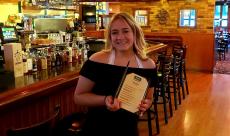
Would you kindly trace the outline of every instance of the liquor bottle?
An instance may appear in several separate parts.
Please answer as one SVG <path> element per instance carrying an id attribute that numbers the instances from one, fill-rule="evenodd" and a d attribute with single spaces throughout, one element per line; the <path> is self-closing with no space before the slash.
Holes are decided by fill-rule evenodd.
<path id="1" fill-rule="evenodd" d="M 44 56 L 42 56 L 41 59 L 41 64 L 42 68 L 41 66 L 42 70 L 47 69 L 47 58 Z"/>
<path id="2" fill-rule="evenodd" d="M 31 71 L 36 72 L 38 70 L 37 63 L 37 55 L 36 57 L 35 52 L 32 57 L 33 70 Z"/>
<path id="3" fill-rule="evenodd" d="M 76 52 L 74 47 L 72 47 L 72 62 L 75 63 L 76 61 Z"/>
<path id="4" fill-rule="evenodd" d="M 50 53 L 52 54 L 51 57 L 51 67 L 55 67 L 56 65 L 56 56 L 54 52 Z"/>
<path id="5" fill-rule="evenodd" d="M 41 57 L 41 52 L 39 50 L 39 54 L 37 58 L 37 67 L 38 71 L 42 70 L 42 66 Z"/>
<path id="6" fill-rule="evenodd" d="M 61 57 L 58 51 L 56 54 L 56 66 L 60 66 L 61 64 Z"/>
<path id="7" fill-rule="evenodd" d="M 83 49 L 83 61 L 86 61 L 88 58 L 88 53 L 89 45 L 88 44 L 84 44 Z"/>
<path id="8" fill-rule="evenodd" d="M 76 63 L 77 61 L 77 46 L 75 41 L 73 41 L 72 46 L 72 62 Z"/>
<path id="9" fill-rule="evenodd" d="M 50 48 L 46 48 L 45 51 L 45 53 L 46 51 L 45 56 L 47 60 L 47 68 L 49 69 L 51 66 L 51 59 L 50 50 L 49 52 Z"/>
<path id="10" fill-rule="evenodd" d="M 32 73 L 33 71 L 33 66 L 32 57 L 32 53 L 28 52 L 30 51 L 28 50 L 26 51 L 28 55 L 27 56 L 27 65 L 28 73 Z"/>
<path id="11" fill-rule="evenodd" d="M 47 56 L 46 58 L 47 54 L 48 53 L 46 53 L 44 48 L 43 47 L 41 54 L 41 62 L 42 66 L 41 64 L 42 68 L 41 66 L 42 70 L 47 69 Z"/>
<path id="12" fill-rule="evenodd" d="M 51 63 L 51 56 L 49 55 L 47 55 L 47 68 L 49 69 L 50 68 L 52 64 Z"/>
<path id="13" fill-rule="evenodd" d="M 82 62 L 82 49 L 79 48 L 78 51 L 78 55 L 77 60 L 78 58 L 78 64 L 81 64 Z"/>
<path id="14" fill-rule="evenodd" d="M 66 65 L 67 63 L 67 57 L 66 50 L 64 50 L 59 54 L 61 55 L 62 65 Z"/>
<path id="15" fill-rule="evenodd" d="M 23 57 L 22 55 L 23 59 L 23 69 L 24 75 L 28 73 L 28 69 L 27 58 L 27 54 L 25 50 L 23 53 Z"/>
<path id="16" fill-rule="evenodd" d="M 72 63 L 72 53 L 73 55 L 72 51 L 72 47 L 67 47 L 69 53 L 68 56 L 68 63 Z"/>
<path id="17" fill-rule="evenodd" d="M 39 55 L 37 65 L 38 66 L 38 70 L 42 70 L 47 69 L 47 58 L 45 56 L 43 48 L 40 53 L 40 57 Z"/>

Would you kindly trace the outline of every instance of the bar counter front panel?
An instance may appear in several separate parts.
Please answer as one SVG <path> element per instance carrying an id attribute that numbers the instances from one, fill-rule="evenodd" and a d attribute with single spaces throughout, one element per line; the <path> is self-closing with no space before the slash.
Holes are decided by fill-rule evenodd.
<path id="1" fill-rule="evenodd" d="M 74 104 L 73 98 L 74 92 L 77 82 L 81 65 L 73 64 L 69 64 L 68 66 L 62 67 L 56 67 L 51 70 L 46 70 L 35 72 L 31 74 L 20 77 L 14 78 L 12 73 L 6 73 L 1 75 L 0 84 L 1 88 L 0 97 L 0 136 L 6 136 L 6 131 L 10 128 L 19 128 L 28 126 L 42 121 L 48 119 L 53 112 L 56 106 L 60 104 L 60 117 L 66 116 L 74 112 L 85 112 L 88 108 Z"/>

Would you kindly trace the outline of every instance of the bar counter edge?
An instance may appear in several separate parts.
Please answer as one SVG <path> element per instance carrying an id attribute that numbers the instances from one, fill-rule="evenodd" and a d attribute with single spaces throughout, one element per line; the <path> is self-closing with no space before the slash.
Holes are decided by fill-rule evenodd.
<path id="1" fill-rule="evenodd" d="M 76 85 L 77 83 L 78 78 L 79 74 L 79 70 L 75 70 L 77 71 L 67 72 L 50 79 L 40 81 L 20 88 L 11 89 L 1 93 L 0 98 L 0 109 L 1 111 L 8 107 L 9 105 L 13 105 L 20 102 L 25 101 L 27 100 L 24 100 L 28 97 L 34 98 L 36 97 L 40 97 L 45 95 L 49 95 L 51 93 L 55 91 L 62 91 L 58 89 L 68 87 L 68 85 L 72 84 L 72 83 Z"/>

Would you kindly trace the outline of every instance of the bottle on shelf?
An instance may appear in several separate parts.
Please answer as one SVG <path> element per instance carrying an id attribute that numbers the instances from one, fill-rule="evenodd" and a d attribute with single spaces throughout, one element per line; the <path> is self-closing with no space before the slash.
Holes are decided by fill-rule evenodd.
<path id="1" fill-rule="evenodd" d="M 33 66 L 32 71 L 35 72 L 39 69 L 38 68 L 37 64 L 38 58 L 36 54 L 35 55 L 35 51 L 32 56 L 32 62 Z"/>
<path id="2" fill-rule="evenodd" d="M 72 51 L 72 47 L 67 47 L 68 53 L 68 63 L 72 63 L 72 53 L 73 55 Z"/>
<path id="3" fill-rule="evenodd" d="M 45 51 L 44 48 L 42 48 L 39 53 L 38 60 L 37 59 L 37 64 L 38 70 L 42 70 L 47 69 L 47 59 L 45 55 Z"/>
<path id="4" fill-rule="evenodd" d="M 49 52 L 50 48 L 45 48 L 45 56 L 47 60 L 47 68 L 48 70 L 51 66 L 51 59 L 50 50 Z"/>
<path id="5" fill-rule="evenodd" d="M 76 63 L 77 59 L 76 58 L 76 48 L 74 47 L 72 47 L 72 62 L 75 63 Z"/>
<path id="6" fill-rule="evenodd" d="M 47 69 L 47 58 L 44 56 L 42 56 L 40 60 L 41 62 L 41 68 L 42 70 Z"/>
<path id="7" fill-rule="evenodd" d="M 78 54 L 78 50 L 77 45 L 75 40 L 73 40 L 72 43 L 72 60 L 75 64 L 76 63 L 78 59 L 77 60 Z"/>
<path id="8" fill-rule="evenodd" d="M 33 64 L 32 57 L 32 53 L 27 49 L 26 53 L 27 51 L 27 65 L 28 73 L 32 73 L 33 71 Z"/>
<path id="9" fill-rule="evenodd" d="M 56 55 L 56 64 L 55 62 L 56 66 L 60 66 L 61 64 L 61 57 L 59 52 L 57 52 Z"/>
<path id="10" fill-rule="evenodd" d="M 89 45 L 88 44 L 84 44 L 83 47 L 82 52 L 83 50 L 83 61 L 86 61 L 88 59 L 88 55 Z"/>
<path id="11" fill-rule="evenodd" d="M 76 53 L 77 57 L 77 63 L 80 64 L 82 63 L 82 50 L 83 49 L 79 48 L 79 45 L 77 49 L 77 55 Z"/>
<path id="12" fill-rule="evenodd" d="M 27 58 L 27 52 L 25 50 L 23 53 L 23 57 L 22 55 L 23 59 L 23 69 L 24 75 L 28 73 L 28 69 Z"/>
<path id="13" fill-rule="evenodd" d="M 51 57 L 48 53 L 47 58 L 47 68 L 49 69 L 51 66 Z"/>
<path id="14" fill-rule="evenodd" d="M 56 56 L 54 52 L 52 52 L 51 55 L 51 67 L 55 67 L 56 65 Z"/>

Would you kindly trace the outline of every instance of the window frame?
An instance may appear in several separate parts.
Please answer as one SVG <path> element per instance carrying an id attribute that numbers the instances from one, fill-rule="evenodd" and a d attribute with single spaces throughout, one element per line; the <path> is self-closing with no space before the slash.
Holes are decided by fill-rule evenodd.
<path id="1" fill-rule="evenodd" d="M 149 8 L 136 8 L 134 9 L 133 10 L 133 16 L 135 20 L 140 26 L 140 27 L 145 28 L 151 27 L 149 26 L 150 22 L 149 20 L 150 16 L 149 18 L 150 10 Z M 137 10 L 145 10 L 146 12 L 146 14 L 145 14 L 147 18 L 147 22 L 146 25 L 140 25 L 136 19 L 136 14 L 135 14 Z"/>
<path id="2" fill-rule="evenodd" d="M 228 28 L 228 22 L 229 24 L 228 16 L 229 12 L 228 14 L 229 10 L 229 9 L 228 5 L 220 4 L 216 4 L 215 7 L 214 20 L 213 25 L 215 29 L 215 27 Z M 222 18 L 223 16 L 223 6 L 227 6 L 227 11 L 228 9 L 227 14 L 227 18 Z M 221 18 L 215 18 L 216 16 L 215 17 L 216 11 L 216 6 L 220 6 L 220 12 L 219 17 Z M 221 22 L 226 21 L 227 23 L 227 25 L 226 26 L 222 26 L 223 23 Z M 215 21 L 219 21 L 219 25 L 217 26 L 215 25 Z"/>
<path id="3" fill-rule="evenodd" d="M 194 8 L 182 8 L 184 9 L 180 9 L 178 15 L 178 20 L 179 18 L 178 23 L 178 27 L 183 28 L 196 28 L 197 26 L 197 10 Z M 191 11 L 194 10 L 195 12 L 195 18 L 194 19 L 191 19 L 191 16 L 189 19 L 185 19 L 189 21 L 190 24 L 191 22 L 191 20 L 194 20 L 194 26 L 181 26 L 181 11 L 183 11 L 184 10 L 190 10 L 190 15 L 191 13 Z"/>

